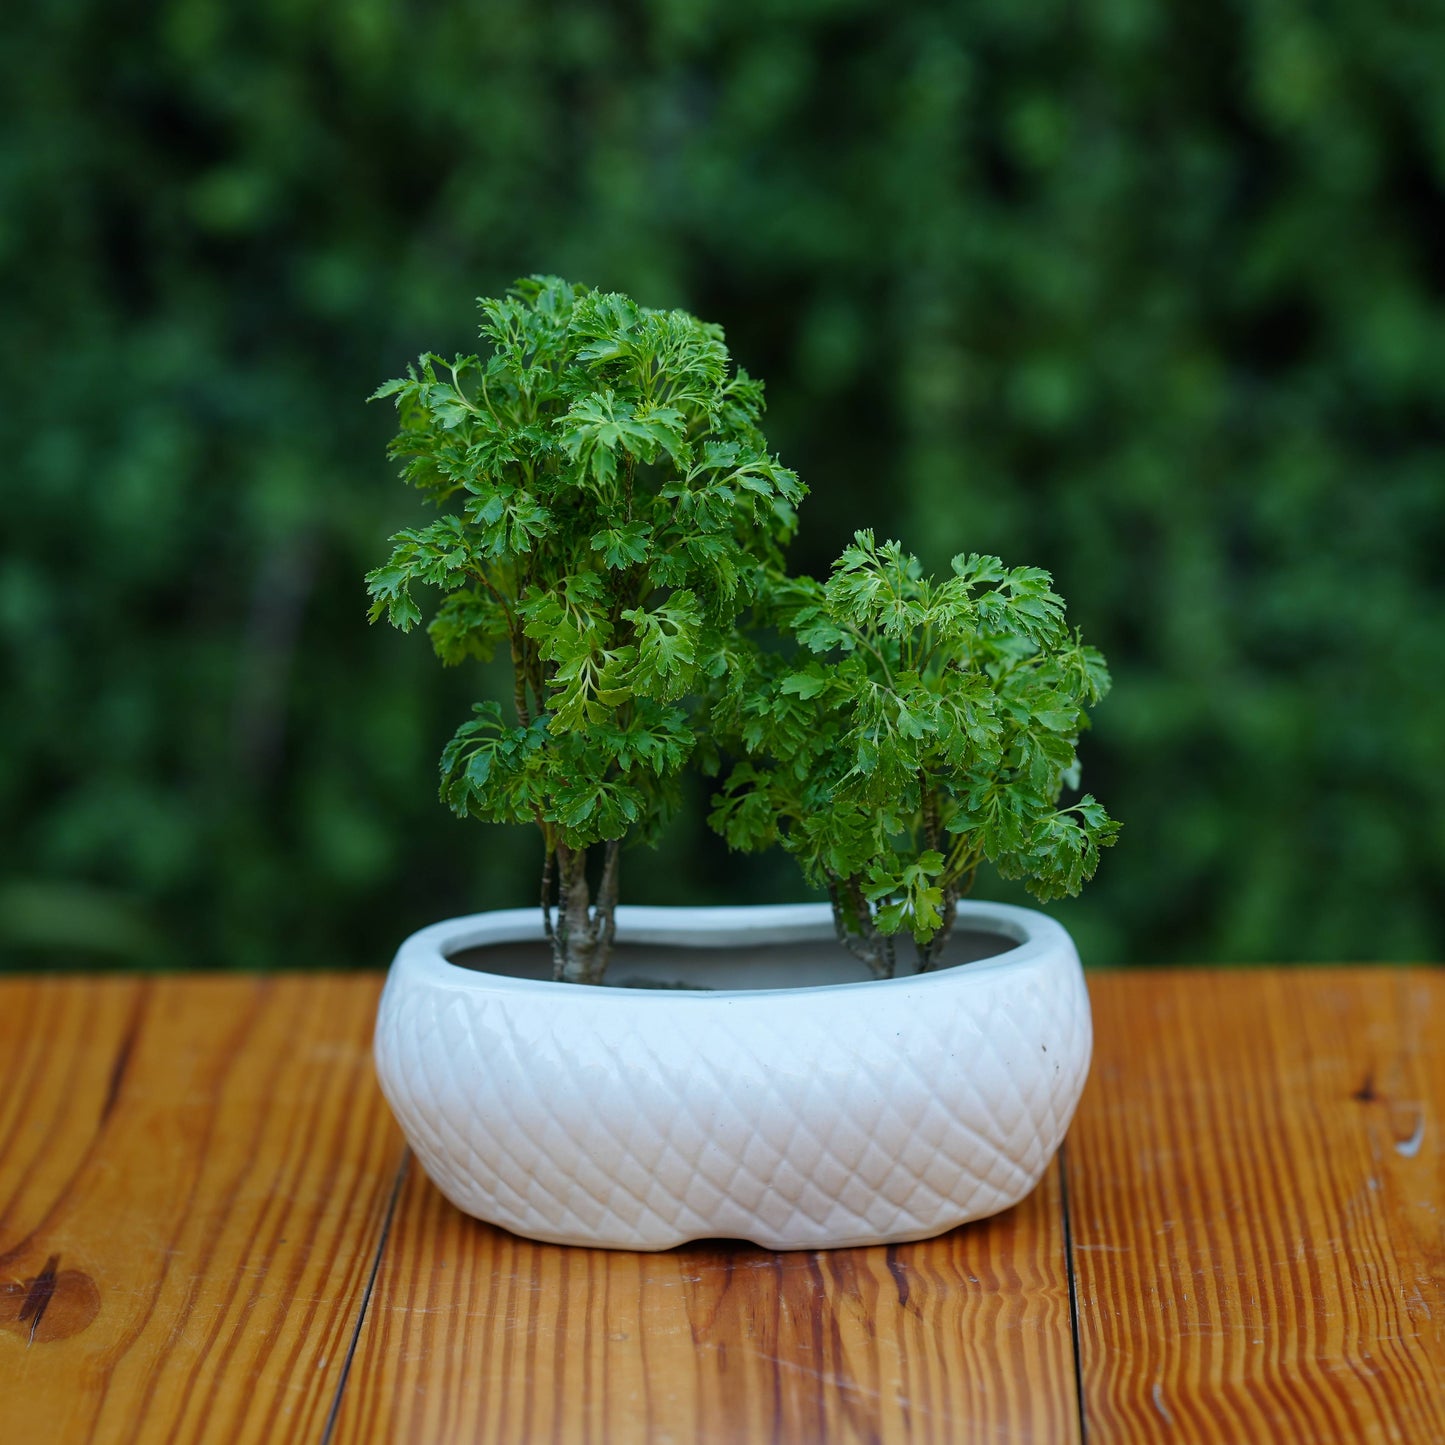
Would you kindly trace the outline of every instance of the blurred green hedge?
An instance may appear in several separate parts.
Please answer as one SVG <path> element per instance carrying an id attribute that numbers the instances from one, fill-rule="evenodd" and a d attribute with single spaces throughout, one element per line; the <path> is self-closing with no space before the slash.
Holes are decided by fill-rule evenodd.
<path id="1" fill-rule="evenodd" d="M 820 572 L 857 525 L 898 536 L 937 565 L 964 548 L 1048 567 L 1117 678 L 1084 749 L 1086 778 L 1126 827 L 1085 898 L 1058 910 L 1094 961 L 1398 958 L 1445 955 L 1445 611 L 1440 584 L 1445 478 L 1445 9 L 1352 0 L 1182 8 L 1130 0 L 867 4 L 839 0 L 661 0 L 631 5 L 358 1 L 244 6 L 165 0 L 130 11 L 90 0 L 7 8 L 0 22 L 0 77 L 10 120 L 0 139 L 0 257 L 4 303 L 0 949 L 7 965 L 377 966 L 406 930 L 442 915 L 534 897 L 535 842 L 455 822 L 435 800 L 435 759 L 478 683 L 437 669 L 422 640 L 366 628 L 360 575 L 417 510 L 381 455 L 391 417 L 361 399 L 420 350 L 468 347 L 474 297 L 544 269 L 721 321 L 736 356 L 770 382 L 772 442 L 813 487 L 795 560 Z M 657 858 L 631 854 L 623 884 L 634 902 L 786 898 L 801 892 L 786 860 L 731 860 L 696 820 Z"/>

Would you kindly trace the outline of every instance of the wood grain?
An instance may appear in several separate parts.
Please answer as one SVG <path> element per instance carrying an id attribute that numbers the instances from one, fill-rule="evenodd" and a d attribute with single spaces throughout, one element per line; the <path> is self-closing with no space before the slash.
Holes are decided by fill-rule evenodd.
<path id="1" fill-rule="evenodd" d="M 370 1072 L 369 1037 L 380 980 L 320 978 L 21 981 L 0 982 L 0 1439 L 36 1441 L 277 1441 L 321 1438 L 354 1331 L 404 1150 Z"/>
<path id="2" fill-rule="evenodd" d="M 1068 1146 L 1068 1185 L 1088 1435 L 1091 1445 L 1120 1441 L 1440 1442 L 1445 1433 L 1445 973 L 1383 968 L 1108 974 L 1091 977 L 1096 1024 L 1095 1067 Z"/>
<path id="3" fill-rule="evenodd" d="M 395 1216 L 337 1424 L 334 1441 L 518 1442 L 919 1441 L 1070 1442 L 1079 1434 L 1058 1174 L 1054 1170 L 1024 1205 L 925 1244 L 857 1250 L 776 1253 L 736 1242 L 704 1242 L 655 1255 L 531 1244 L 462 1216 L 414 1166 Z"/>
<path id="4" fill-rule="evenodd" d="M 535 1245 L 464 1218 L 407 1159 L 374 1083 L 367 1044 L 380 980 L 327 978 L 14 981 L 0 983 L 0 1440 L 323 1440 L 336 1398 L 335 1441 L 1068 1441 L 1080 1438 L 1065 1248 L 1067 1194 L 1088 1441 L 1445 1442 L 1445 971 L 1317 969 L 1095 974 L 1096 1061 L 1065 1161 L 1019 1209 L 930 1242 L 893 1249 L 779 1254 L 716 1240 L 652 1256 Z"/>

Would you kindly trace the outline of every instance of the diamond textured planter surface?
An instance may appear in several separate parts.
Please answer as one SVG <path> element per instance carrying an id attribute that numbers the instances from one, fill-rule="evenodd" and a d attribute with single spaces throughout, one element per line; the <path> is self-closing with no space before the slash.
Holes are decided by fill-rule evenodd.
<path id="1" fill-rule="evenodd" d="M 384 1092 L 427 1173 L 460 1210 L 536 1240 L 656 1251 L 696 1238 L 736 1237 L 781 1250 L 919 1240 L 1011 1206 L 1032 1190 L 1061 1142 L 1084 1084 L 1092 1040 L 1087 993 L 1075 948 L 1063 928 L 1037 911 L 963 902 L 955 929 L 960 941 L 998 934 L 993 957 L 893 980 L 769 988 L 771 970 L 806 978 L 813 958 L 843 977 L 852 963 L 839 947 L 831 964 L 832 919 L 827 905 L 708 909 L 621 907 L 617 913 L 618 956 L 609 973 L 623 983 L 639 957 L 675 980 L 732 974 L 758 983 L 753 988 L 588 987 L 478 971 L 490 948 L 500 969 L 542 933 L 538 910 L 505 911 L 442 922 L 411 936 L 397 953 L 380 1006 L 374 1054 Z"/>

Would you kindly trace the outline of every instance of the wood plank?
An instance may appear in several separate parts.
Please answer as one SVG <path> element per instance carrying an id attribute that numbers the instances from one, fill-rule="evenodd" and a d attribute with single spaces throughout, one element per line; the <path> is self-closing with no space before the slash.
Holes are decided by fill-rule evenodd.
<path id="1" fill-rule="evenodd" d="M 1070 1138 L 1068 1187 L 1078 1294 L 1087 1437 L 1091 1444 L 1152 1441 L 1419 1442 L 1445 1439 L 1445 973 L 1425 970 L 1360 968 L 1127 973 L 1091 977 L 1097 1040 L 1093 1074 Z"/>
<path id="2" fill-rule="evenodd" d="M 460 1215 L 414 1165 L 393 1223 L 338 1419 L 334 1441 L 518 1442 L 919 1441 L 984 1440 L 1067 1442 L 1078 1438 L 1077 1398 L 1057 1170 L 1017 1209 L 926 1243 L 874 1249 L 777 1253 L 735 1242 L 702 1242 L 657 1255 L 536 1245 Z"/>
<path id="3" fill-rule="evenodd" d="M 404 1151 L 373 1079 L 368 1049 L 379 979 L 283 978 L 0 981 L 0 1391 L 6 1440 L 122 1442 L 140 1440 L 275 1441 L 320 1439 L 336 1391 Z"/>

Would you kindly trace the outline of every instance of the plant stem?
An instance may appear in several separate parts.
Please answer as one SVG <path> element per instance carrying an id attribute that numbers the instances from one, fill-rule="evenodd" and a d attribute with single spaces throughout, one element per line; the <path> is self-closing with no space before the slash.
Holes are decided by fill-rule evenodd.
<path id="1" fill-rule="evenodd" d="M 948 944 L 956 921 L 958 894 L 956 886 L 951 884 L 944 887 L 940 926 L 926 944 L 916 945 L 921 972 L 928 972 L 936 966 Z"/>
<path id="2" fill-rule="evenodd" d="M 888 664 L 881 651 L 869 641 L 865 635 L 859 629 L 850 627 L 848 633 L 877 660 L 881 667 L 889 690 L 894 691 L 894 680 Z"/>
<path id="3" fill-rule="evenodd" d="M 618 894 L 618 880 L 621 839 L 612 839 L 604 844 L 604 867 L 599 889 L 596 913 L 600 926 L 598 974 L 599 982 L 609 960 L 615 934 L 615 916 Z"/>
<path id="4" fill-rule="evenodd" d="M 856 878 L 841 880 L 829 873 L 827 883 L 838 941 L 852 954 L 866 964 L 875 978 L 890 978 L 894 976 L 896 962 L 892 938 L 879 932 L 873 924 L 871 911 L 863 894 L 860 881 Z M 846 890 L 847 898 L 852 905 L 858 926 L 856 930 L 850 927 L 847 912 L 843 901 L 842 890 Z"/>
<path id="5" fill-rule="evenodd" d="M 510 650 L 513 680 L 514 706 L 519 724 L 524 728 L 530 728 L 532 717 L 528 706 L 525 668 L 525 660 L 519 648 L 517 639 L 514 635 L 510 641 Z"/>
<path id="6" fill-rule="evenodd" d="M 548 840 L 547 843 L 541 881 L 541 906 L 545 938 L 552 949 L 554 962 L 554 977 L 558 966 L 555 931 L 552 920 L 551 892 L 555 869 L 555 851 Z"/>
<path id="7" fill-rule="evenodd" d="M 587 878 L 588 849 L 556 843 L 558 897 L 556 929 L 551 937 L 554 980 L 573 983 L 602 984 L 615 935 L 615 915 L 618 887 L 620 839 L 605 842 L 602 875 L 594 905 Z"/>
<path id="8" fill-rule="evenodd" d="M 590 900 L 586 874 L 586 849 L 577 849 L 560 842 L 557 847 L 558 879 L 558 910 L 554 957 L 554 978 L 559 981 L 586 983 L 590 981 L 592 957 Z"/>
<path id="9" fill-rule="evenodd" d="M 939 805 L 937 793 L 929 786 L 929 777 L 926 771 L 921 770 L 919 774 L 925 844 L 928 850 L 940 851 L 941 834 Z"/>

